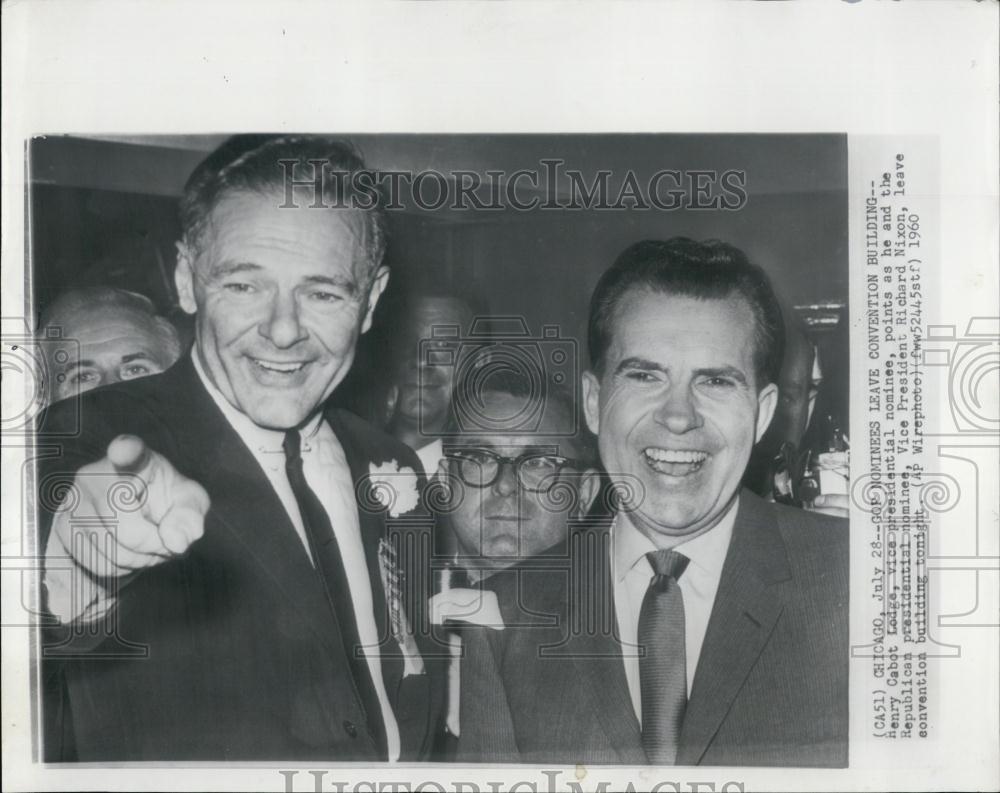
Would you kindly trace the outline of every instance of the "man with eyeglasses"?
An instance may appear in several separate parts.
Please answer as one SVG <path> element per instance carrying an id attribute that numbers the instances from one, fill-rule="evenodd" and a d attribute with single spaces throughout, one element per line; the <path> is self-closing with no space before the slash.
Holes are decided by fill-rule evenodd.
<path id="1" fill-rule="evenodd" d="M 539 398 L 528 378 L 509 371 L 479 378 L 473 371 L 456 385 L 455 421 L 438 468 L 438 482 L 445 484 L 449 504 L 439 515 L 439 551 L 453 559 L 459 574 L 449 585 L 490 588 L 490 576 L 528 557 L 558 559 L 564 552 L 574 521 L 586 514 L 599 488 L 594 438 L 579 419 L 571 393 L 557 389 L 546 390 L 543 406 L 531 404 Z M 438 754 L 443 759 L 452 759 L 460 729 L 459 707 L 460 641 L 453 633 L 446 730 L 439 742 Z M 491 621 L 486 609 L 481 609 L 468 622 Z"/>
<path id="2" fill-rule="evenodd" d="M 570 394 L 552 389 L 546 393 L 547 404 L 536 426 L 525 420 L 527 402 L 533 398 L 527 379 L 507 372 L 481 382 L 474 378 L 458 387 L 467 389 L 483 385 L 475 400 L 461 399 L 458 404 L 475 404 L 477 409 L 460 411 L 457 432 L 444 444 L 444 457 L 439 466 L 439 477 L 449 485 L 450 508 L 442 517 L 445 544 L 473 583 L 522 559 L 545 553 L 566 539 L 569 524 L 586 513 L 599 484 L 592 436 L 580 425 L 572 435 L 565 432 L 576 414 Z"/>

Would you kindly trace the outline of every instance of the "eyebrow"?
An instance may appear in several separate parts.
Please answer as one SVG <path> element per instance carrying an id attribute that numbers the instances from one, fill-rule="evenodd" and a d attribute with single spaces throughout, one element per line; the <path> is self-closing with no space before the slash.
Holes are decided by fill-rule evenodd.
<path id="1" fill-rule="evenodd" d="M 616 367 L 614 372 L 615 376 L 627 370 L 653 371 L 668 374 L 667 369 L 659 363 L 636 356 L 622 359 Z M 693 374 L 697 377 L 730 377 L 742 385 L 749 385 L 746 376 L 739 368 L 727 365 L 718 367 L 705 367 L 694 370 Z"/>
<path id="2" fill-rule="evenodd" d="M 521 450 L 516 456 L 528 454 L 555 455 L 562 453 L 559 444 L 535 444 L 524 446 L 499 442 L 481 440 L 475 442 L 453 443 L 446 444 L 444 448 L 445 452 L 466 451 L 479 449 L 498 453 L 505 453 L 508 457 L 513 449 Z"/>
<path id="3" fill-rule="evenodd" d="M 713 367 L 696 369 L 694 373 L 696 376 L 711 377 L 728 377 L 735 380 L 742 385 L 748 385 L 747 379 L 744 373 L 738 368 L 731 366 L 724 366 L 720 367 Z"/>
<path id="4" fill-rule="evenodd" d="M 89 359 L 75 361 L 68 366 L 66 370 L 67 374 L 78 369 L 87 368 L 97 368 L 96 361 Z"/>
<path id="5" fill-rule="evenodd" d="M 255 272 L 264 269 L 260 266 L 249 262 L 224 262 L 212 268 L 209 274 L 211 278 L 217 278 L 239 273 L 248 272 Z"/>
<path id="6" fill-rule="evenodd" d="M 334 277 L 316 275 L 305 278 L 306 283 L 331 286 L 343 289 L 348 292 L 352 298 L 358 293 L 358 285 L 354 280 L 343 277 Z"/>
<path id="7" fill-rule="evenodd" d="M 654 361 L 635 356 L 626 358 L 619 362 L 614 371 L 615 376 L 626 370 L 635 369 L 643 371 L 655 371 L 665 373 L 668 371 L 662 366 Z"/>
<path id="8" fill-rule="evenodd" d="M 129 363 L 138 360 L 147 360 L 151 362 L 154 362 L 154 357 L 151 353 L 144 351 L 138 352 L 122 356 L 120 363 Z"/>

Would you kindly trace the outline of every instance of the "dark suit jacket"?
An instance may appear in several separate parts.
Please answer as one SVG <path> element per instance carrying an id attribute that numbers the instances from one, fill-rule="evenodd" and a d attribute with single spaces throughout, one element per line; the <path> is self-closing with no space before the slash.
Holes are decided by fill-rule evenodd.
<path id="1" fill-rule="evenodd" d="M 280 501 L 253 456 L 225 420 L 186 357 L 164 374 L 99 389 L 53 407 L 41 426 L 39 479 L 42 543 L 51 524 L 51 495 L 83 465 L 104 457 L 109 441 L 120 433 L 134 433 L 207 490 L 212 500 L 204 535 L 181 557 L 145 570 L 119 590 L 117 605 L 103 624 L 90 631 L 57 625 L 42 631 L 46 760 L 385 760 L 377 752 L 322 583 Z M 403 760 L 425 756 L 444 705 L 443 663 L 427 657 L 425 675 L 403 677 L 402 658 L 385 653 L 382 664 L 386 687 L 400 726 Z M 369 474 L 369 465 L 395 460 L 419 473 L 422 469 L 412 451 L 349 413 L 333 410 L 325 415 L 342 445 L 356 483 Z M 377 546 L 391 524 L 402 531 L 412 549 L 430 545 L 413 539 L 430 530 L 426 521 L 389 521 L 362 488 L 359 515 L 380 633 L 387 637 L 385 596 L 378 572 Z M 407 603 L 412 625 L 422 625 L 425 598 L 414 594 Z M 406 575 L 418 588 L 429 578 L 412 556 Z M 81 432 L 68 440 L 60 435 L 79 415 Z M 390 640 L 383 648 L 392 652 L 398 646 Z"/>
<path id="2" fill-rule="evenodd" d="M 845 767 L 847 763 L 848 701 L 848 535 L 845 521 L 765 502 L 744 490 L 683 723 L 677 764 Z M 468 761 L 645 764 L 640 727 L 632 706 L 621 656 L 608 557 L 610 517 L 592 513 L 590 521 L 570 535 L 570 547 L 559 565 L 523 565 L 492 578 L 507 628 L 501 631 L 484 628 L 466 629 L 466 656 L 462 665 L 462 706 L 459 757 Z"/>

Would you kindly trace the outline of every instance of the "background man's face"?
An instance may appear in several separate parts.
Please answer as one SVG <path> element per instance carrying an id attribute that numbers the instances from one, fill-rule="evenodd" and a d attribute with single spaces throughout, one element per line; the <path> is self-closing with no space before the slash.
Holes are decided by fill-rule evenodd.
<path id="1" fill-rule="evenodd" d="M 161 372 L 173 364 L 177 357 L 176 346 L 164 339 L 161 331 L 149 317 L 123 308 L 104 307 L 98 312 L 74 312 L 60 322 L 63 338 L 79 343 L 79 359 L 74 345 L 69 356 L 50 356 L 50 401 L 56 401 L 105 385 Z"/>
<path id="2" fill-rule="evenodd" d="M 799 329 L 793 329 L 787 335 L 785 354 L 779 378 L 779 399 L 775 414 L 774 422 L 768 433 L 779 440 L 799 444 L 807 426 L 809 415 L 810 399 L 814 397 L 812 378 L 814 359 L 814 350 L 807 337 Z"/>
<path id="3" fill-rule="evenodd" d="M 281 196 L 234 192 L 222 199 L 212 212 L 202 251 L 196 253 L 182 246 L 176 275 L 183 308 L 190 313 L 196 311 L 196 345 L 208 376 L 228 401 L 260 426 L 280 430 L 298 425 L 315 413 L 350 369 L 358 336 L 369 328 L 371 313 L 385 283 L 387 271 L 381 271 L 367 292 L 363 218 L 359 212 L 302 207 L 280 209 Z"/>
<path id="4" fill-rule="evenodd" d="M 560 483 L 549 494 L 533 492 L 520 488 L 512 466 L 505 465 L 496 483 L 480 489 L 455 485 L 456 502 L 450 518 L 462 555 L 509 560 L 534 555 L 565 539 L 569 519 L 585 511 L 597 482 L 588 475 L 594 473 L 566 468 L 558 479 Z M 552 428 L 542 426 L 538 432 L 519 435 L 493 434 L 470 434 L 455 440 L 459 446 L 488 449 L 500 455 L 511 458 L 540 447 L 564 457 L 574 458 L 580 452 L 572 438 L 548 435 Z M 491 417 L 516 415 L 523 406 L 524 399 L 501 393 L 488 392 L 483 395 L 482 413 Z M 579 491 L 577 499 L 567 498 L 566 486 Z M 441 464 L 454 476 L 453 463 L 446 461 Z"/>
<path id="5" fill-rule="evenodd" d="M 753 444 L 767 426 L 776 402 L 776 386 L 769 385 L 757 393 L 753 364 L 753 314 L 743 298 L 703 301 L 637 289 L 625 295 L 617 308 L 611 341 L 600 380 L 590 373 L 585 376 L 585 407 L 589 425 L 598 436 L 601 458 L 612 479 L 642 485 L 637 512 L 629 513 L 634 524 L 655 542 L 693 536 L 717 524 L 734 499 Z"/>
<path id="6" fill-rule="evenodd" d="M 425 349 L 436 344 L 432 341 L 434 328 L 446 325 L 458 325 L 460 335 L 467 321 L 466 311 L 459 301 L 445 297 L 425 297 L 416 302 L 406 324 L 401 345 L 401 359 L 397 374 L 398 395 L 396 405 L 396 413 L 412 422 L 425 426 L 436 426 L 446 421 L 454 382 L 454 366 L 430 365 L 420 354 L 420 341 L 426 339 Z"/>

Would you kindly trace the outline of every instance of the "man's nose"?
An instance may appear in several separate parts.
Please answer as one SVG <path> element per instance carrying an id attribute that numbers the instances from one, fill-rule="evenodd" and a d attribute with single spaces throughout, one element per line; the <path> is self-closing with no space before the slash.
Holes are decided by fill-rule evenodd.
<path id="1" fill-rule="evenodd" d="M 701 426 L 702 420 L 695 404 L 694 397 L 689 388 L 676 386 L 669 389 L 664 399 L 655 412 L 654 417 L 656 421 L 665 426 L 672 434 L 681 434 Z"/>
<path id="2" fill-rule="evenodd" d="M 275 347 L 282 348 L 288 348 L 305 338 L 306 335 L 300 320 L 298 304 L 293 294 L 277 294 L 271 302 L 269 314 L 262 322 L 259 329 L 261 335 L 270 340 Z"/>
<path id="3" fill-rule="evenodd" d="M 495 493 L 500 496 L 509 496 L 516 493 L 518 488 L 518 484 L 515 465 L 501 462 L 496 481 L 493 483 L 492 488 Z"/>

